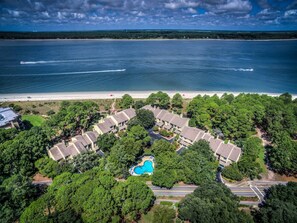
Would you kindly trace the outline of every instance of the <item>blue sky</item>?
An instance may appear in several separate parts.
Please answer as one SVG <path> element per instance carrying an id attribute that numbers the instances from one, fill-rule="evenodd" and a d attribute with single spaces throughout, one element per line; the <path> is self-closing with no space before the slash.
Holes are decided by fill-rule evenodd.
<path id="1" fill-rule="evenodd" d="M 186 0 L 59 0 L 0 0 L 0 30 L 13 31 L 42 31 L 75 30 L 94 30 L 117 29 L 187 29 L 210 30 L 297 30 L 297 0 Z"/>

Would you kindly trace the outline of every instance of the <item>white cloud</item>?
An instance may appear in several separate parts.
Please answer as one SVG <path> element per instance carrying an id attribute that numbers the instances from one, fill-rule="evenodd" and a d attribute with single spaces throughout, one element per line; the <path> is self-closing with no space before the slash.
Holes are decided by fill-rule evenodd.
<path id="1" fill-rule="evenodd" d="M 196 7 L 200 4 L 198 2 L 190 1 L 183 0 L 179 0 L 177 1 L 173 1 L 166 3 L 165 4 L 165 8 L 172 9 L 185 8 L 189 8 Z"/>
<path id="2" fill-rule="evenodd" d="M 197 12 L 198 11 L 193 8 L 189 8 L 185 11 L 192 14 L 196 14 Z"/>
<path id="3" fill-rule="evenodd" d="M 8 8 L 7 12 L 8 10 L 8 13 L 14 17 L 19 17 L 21 13 L 20 11 L 14 10 L 9 10 Z"/>
<path id="4" fill-rule="evenodd" d="M 228 11 L 235 13 L 238 12 L 247 12 L 251 10 L 252 8 L 252 6 L 250 2 L 246 0 L 226 0 L 228 1 L 223 4 L 221 4 L 217 5 L 216 9 L 219 11 L 227 12 Z"/>
<path id="5" fill-rule="evenodd" d="M 295 9 L 291 9 L 293 10 L 289 10 L 284 13 L 284 17 L 287 18 L 292 16 L 297 15 L 297 10 Z"/>
<path id="6" fill-rule="evenodd" d="M 44 17 L 49 18 L 50 17 L 48 12 L 46 11 L 41 13 Z"/>

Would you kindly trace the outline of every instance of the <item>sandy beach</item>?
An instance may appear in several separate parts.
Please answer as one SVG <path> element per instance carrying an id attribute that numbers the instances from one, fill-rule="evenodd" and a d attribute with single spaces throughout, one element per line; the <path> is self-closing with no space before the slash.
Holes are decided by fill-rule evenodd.
<path id="1" fill-rule="evenodd" d="M 133 98 L 138 99 L 143 99 L 148 97 L 151 93 L 158 92 L 156 91 L 115 91 L 105 92 L 101 91 L 99 92 L 68 92 L 46 93 L 29 93 L 7 94 L 0 94 L 0 102 L 15 101 L 42 101 L 65 100 L 75 100 L 98 99 L 112 99 L 121 98 L 125 94 L 130 94 Z M 220 97 L 225 93 L 237 95 L 241 93 L 250 93 L 265 94 L 271 96 L 279 96 L 281 93 L 269 93 L 247 92 L 234 92 L 212 91 L 162 91 L 167 93 L 171 97 L 176 93 L 180 93 L 185 99 L 189 99 L 193 98 L 198 95 L 207 95 L 211 96 L 216 94 Z M 297 94 L 293 95 L 293 99 L 297 98 Z"/>

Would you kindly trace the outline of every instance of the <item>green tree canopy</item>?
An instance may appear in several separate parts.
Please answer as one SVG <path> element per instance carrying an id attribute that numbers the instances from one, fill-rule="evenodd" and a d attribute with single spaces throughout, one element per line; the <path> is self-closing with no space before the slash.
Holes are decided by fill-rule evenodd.
<path id="1" fill-rule="evenodd" d="M 152 223 L 174 223 L 174 220 L 176 216 L 176 213 L 174 209 L 164 205 L 156 205 L 153 209 L 153 219 Z"/>
<path id="2" fill-rule="evenodd" d="M 4 141 L 12 140 L 17 135 L 19 131 L 15 128 L 10 128 L 12 129 L 0 129 L 0 144 L 6 142 Z"/>
<path id="3" fill-rule="evenodd" d="M 112 147 L 113 147 L 117 140 L 116 136 L 112 133 L 109 134 L 105 133 L 106 134 L 99 135 L 98 139 L 97 140 L 97 144 L 100 150 L 103 150 L 101 151 L 105 152 L 109 153 Z"/>
<path id="4" fill-rule="evenodd" d="M 241 222 L 253 222 L 250 216 L 238 210 L 239 204 L 239 200 L 225 185 L 213 182 L 214 183 L 210 183 L 204 184 L 197 188 L 193 193 L 186 196 L 184 200 L 179 203 L 179 217 L 180 219 L 194 223 L 215 222 L 213 223 L 220 222 L 236 223 Z"/>
<path id="5" fill-rule="evenodd" d="M 38 194 L 38 190 L 33 186 L 30 179 L 26 177 L 19 175 L 14 175 L 2 182 L 0 186 L 0 222 L 14 222 L 18 219 L 25 208 L 36 198 Z"/>
<path id="6" fill-rule="evenodd" d="M 153 112 L 149 111 L 150 110 L 141 109 L 136 111 L 136 117 L 140 124 L 142 126 L 146 129 L 148 129 L 152 128 L 155 124 L 155 120 Z"/>
<path id="7" fill-rule="evenodd" d="M 98 121 L 100 117 L 98 105 L 94 102 L 89 101 L 81 102 L 73 102 L 63 101 L 60 108 L 59 112 L 51 116 L 50 118 L 45 124 L 51 131 L 52 129 L 52 134 L 57 135 L 61 135 L 62 137 L 67 136 L 71 136 L 80 131 L 84 129 L 85 130 L 89 129 L 91 125 Z"/>
<path id="8" fill-rule="evenodd" d="M 158 140 L 154 141 L 153 145 L 152 146 L 152 151 L 155 156 L 157 156 L 163 153 L 170 152 L 175 152 L 175 148 L 174 145 L 173 145 L 169 142 L 165 140 L 161 139 L 162 140 Z"/>
<path id="9" fill-rule="evenodd" d="M 92 151 L 87 152 L 83 153 L 82 153 L 76 156 L 71 160 L 70 159 L 70 163 L 73 167 L 73 171 L 81 173 L 84 172 L 93 168 L 100 165 L 100 155 Z"/>
<path id="10" fill-rule="evenodd" d="M 160 91 L 156 93 L 153 93 L 147 98 L 146 103 L 151 105 L 154 106 L 161 107 L 159 108 L 165 109 L 169 108 L 170 104 L 170 98 L 167 93 L 165 93 Z"/>
<path id="11" fill-rule="evenodd" d="M 20 132 L 14 139 L 6 141 L 0 145 L 0 176 L 8 176 L 16 174 L 21 174 L 27 176 L 32 176 L 36 169 L 34 165 L 35 161 L 42 157 L 46 154 L 46 150 L 49 146 L 49 142 L 45 133 L 40 127 L 34 127 L 29 130 Z"/>
<path id="12" fill-rule="evenodd" d="M 128 94 L 124 94 L 126 95 L 123 95 L 121 100 L 120 103 L 120 107 L 124 109 L 127 109 L 131 107 L 134 103 L 133 98 Z"/>
<path id="13" fill-rule="evenodd" d="M 269 155 L 268 157 L 272 168 L 276 171 L 283 174 L 296 174 L 297 172 L 297 142 L 291 140 L 291 139 L 287 133 L 281 133 L 279 137 L 279 141 L 277 145 L 269 149 L 268 153 Z"/>
<path id="14" fill-rule="evenodd" d="M 255 221 L 260 223 L 292 223 L 297 222 L 297 183 L 289 181 L 287 185 L 277 185 L 270 187 L 266 193 L 264 204 L 260 206 L 259 211 L 255 212 Z"/>
<path id="15" fill-rule="evenodd" d="M 133 126 L 130 130 L 129 129 L 127 133 L 128 137 L 134 138 L 136 141 L 141 140 L 143 145 L 144 146 L 148 146 L 150 144 L 151 138 L 148 134 L 148 133 L 142 126 L 138 125 L 135 126 Z"/>
<path id="16" fill-rule="evenodd" d="M 136 141 L 134 138 L 130 137 L 122 137 L 120 141 L 114 145 L 111 149 L 110 155 L 107 158 L 107 167 L 115 176 L 126 177 L 128 176 L 128 170 L 131 166 L 136 160 L 143 152 L 143 141 L 141 140 Z"/>
<path id="17" fill-rule="evenodd" d="M 56 177 L 46 193 L 38 199 L 30 204 L 22 214 L 20 219 L 20 223 L 35 222 L 100 222 L 104 223 L 111 222 L 121 222 L 125 220 L 134 221 L 138 219 L 141 214 L 146 212 L 153 203 L 154 197 L 153 193 L 147 185 L 143 182 L 131 179 L 125 182 L 117 182 L 109 173 L 100 171 L 96 168 L 81 174 L 76 174 L 64 173 Z"/>
<path id="18" fill-rule="evenodd" d="M 50 178 L 53 178 L 57 176 L 62 172 L 62 168 L 59 163 L 48 157 L 44 157 L 39 159 L 35 162 L 35 166 L 38 170 L 43 176 L 46 176 Z"/>
<path id="19" fill-rule="evenodd" d="M 172 107 L 175 108 L 181 109 L 183 106 L 183 100 L 182 96 L 178 93 L 177 93 L 173 96 L 172 101 Z"/>

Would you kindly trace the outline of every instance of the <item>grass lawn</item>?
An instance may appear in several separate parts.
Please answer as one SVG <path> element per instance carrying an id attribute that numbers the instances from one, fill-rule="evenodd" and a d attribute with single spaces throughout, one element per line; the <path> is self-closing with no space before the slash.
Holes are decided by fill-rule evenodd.
<path id="1" fill-rule="evenodd" d="M 264 174 L 268 173 L 267 172 L 267 169 L 265 163 L 265 149 L 263 146 L 262 148 L 257 159 L 256 158 L 256 163 L 257 161 L 260 165 L 262 169 Z"/>
<path id="2" fill-rule="evenodd" d="M 42 124 L 45 120 L 42 116 L 36 115 L 22 115 L 22 120 L 25 121 L 25 120 L 31 123 L 33 127 L 34 126 L 41 126 Z"/>

